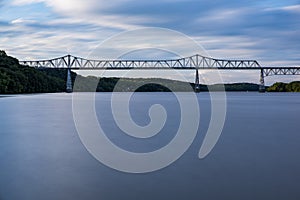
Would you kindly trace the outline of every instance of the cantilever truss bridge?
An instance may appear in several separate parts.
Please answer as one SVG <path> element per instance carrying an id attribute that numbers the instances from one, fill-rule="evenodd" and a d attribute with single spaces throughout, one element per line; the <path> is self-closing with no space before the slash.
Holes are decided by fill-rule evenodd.
<path id="1" fill-rule="evenodd" d="M 68 69 L 67 84 L 67 90 L 72 90 L 70 74 L 70 70 L 99 70 L 103 69 L 108 70 L 123 70 L 138 69 L 143 70 L 150 69 L 154 70 L 159 69 L 196 70 L 196 80 L 195 78 L 196 89 L 199 88 L 199 74 L 198 70 L 204 69 L 215 70 L 217 69 L 222 70 L 260 70 L 260 91 L 264 91 L 265 87 L 264 81 L 264 77 L 275 75 L 300 75 L 300 67 L 263 67 L 255 60 L 234 60 L 218 59 L 197 55 L 183 58 L 164 60 L 94 60 L 77 57 L 69 55 L 65 56 L 46 60 L 24 61 L 20 61 L 20 64 L 38 68 L 63 68 Z"/>

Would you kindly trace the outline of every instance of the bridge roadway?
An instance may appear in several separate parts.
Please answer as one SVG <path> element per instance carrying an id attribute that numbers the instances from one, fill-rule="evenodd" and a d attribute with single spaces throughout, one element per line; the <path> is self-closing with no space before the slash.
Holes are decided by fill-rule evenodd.
<path id="1" fill-rule="evenodd" d="M 199 74 L 198 70 L 260 70 L 260 92 L 264 92 L 265 90 L 264 78 L 268 76 L 279 75 L 300 75 L 300 67 L 263 67 L 255 60 L 234 60 L 218 59 L 198 55 L 183 58 L 164 60 L 94 60 L 68 55 L 52 59 L 44 60 L 39 60 L 19 61 L 21 65 L 26 65 L 37 68 L 47 68 L 68 69 L 67 82 L 67 91 L 72 92 L 72 85 L 71 81 L 70 70 L 128 70 L 132 69 L 149 70 L 169 69 L 184 70 L 196 70 L 195 90 L 199 92 Z"/>

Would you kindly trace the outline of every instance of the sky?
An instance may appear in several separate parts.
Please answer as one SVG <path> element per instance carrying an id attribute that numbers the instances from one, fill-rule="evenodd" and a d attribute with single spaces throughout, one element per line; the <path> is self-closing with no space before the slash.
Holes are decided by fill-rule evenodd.
<path id="1" fill-rule="evenodd" d="M 124 32 L 150 27 L 169 29 L 187 36 L 199 44 L 206 51 L 200 52 L 215 58 L 230 59 L 253 59 L 258 61 L 261 66 L 300 66 L 300 1 L 290 0 L 253 0 L 249 1 L 241 0 L 224 1 L 219 0 L 109 0 L 5 0 L 0 0 L 0 48 L 20 60 L 39 59 L 46 59 L 71 54 L 77 56 L 84 57 L 96 49 L 106 40 L 116 37 Z M 259 83 L 259 72 L 225 71 L 220 72 L 223 82 L 250 82 Z M 161 58 L 175 56 L 159 50 L 148 51 L 128 54 L 126 58 Z M 266 78 L 266 83 L 270 84 L 277 81 L 289 82 L 295 80 L 300 80 L 300 76 L 275 76 Z M 202 79 L 212 83 L 217 81 L 215 72 L 206 71 L 201 73 Z M 190 81 L 194 80 L 194 72 L 186 71 L 183 75 Z M 131 43 L 132 47 L 139 49 L 147 48 L 144 43 Z M 176 75 L 160 72 L 161 76 L 177 79 Z M 119 72 L 107 72 L 107 76 L 116 76 Z M 140 72 L 140 76 L 144 77 L 146 73 Z M 155 76 L 148 72 L 146 76 Z M 113 48 L 120 48 L 121 45 L 117 45 Z M 183 47 L 184 43 L 177 45 Z"/>

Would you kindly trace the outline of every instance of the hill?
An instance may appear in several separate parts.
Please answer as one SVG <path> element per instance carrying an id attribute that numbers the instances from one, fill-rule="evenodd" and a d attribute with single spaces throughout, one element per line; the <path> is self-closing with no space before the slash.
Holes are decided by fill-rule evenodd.
<path id="1" fill-rule="evenodd" d="M 0 51 L 0 93 L 3 94 L 29 93 L 33 93 L 56 92 L 60 92 L 65 90 L 65 85 L 64 80 L 55 76 L 48 75 L 44 72 L 35 69 L 30 67 L 20 65 L 17 59 L 6 55 L 5 51 Z"/>

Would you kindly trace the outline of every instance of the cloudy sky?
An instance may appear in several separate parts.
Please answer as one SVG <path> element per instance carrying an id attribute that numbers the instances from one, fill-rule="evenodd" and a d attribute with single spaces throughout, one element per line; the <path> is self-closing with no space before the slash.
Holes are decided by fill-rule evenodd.
<path id="1" fill-rule="evenodd" d="M 292 0 L 254 0 L 250 1 L 240 0 L 223 1 L 219 0 L 156 0 L 58 0 L 0 0 L 0 48 L 21 60 L 32 59 L 45 59 L 70 54 L 84 57 L 108 38 L 120 33 L 146 27 L 159 27 L 174 30 L 186 35 L 194 40 L 205 49 L 207 54 L 213 57 L 229 59 L 255 59 L 263 66 L 300 66 L 300 1 Z M 259 77 L 258 73 L 232 72 L 225 72 L 221 74 L 225 82 L 235 82 L 239 81 L 258 82 Z M 300 80 L 298 76 L 282 77 L 268 77 L 266 82 Z M 208 79 L 213 80 L 213 73 L 206 72 Z M 186 77 L 193 79 L 193 73 L 185 72 Z M 147 55 L 158 55 L 158 52 L 152 54 L 148 52 Z M 139 45 L 139 49 L 144 48 Z"/>

